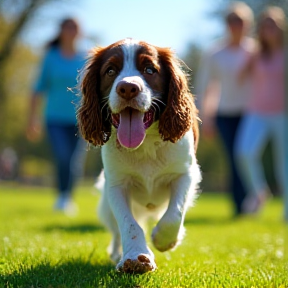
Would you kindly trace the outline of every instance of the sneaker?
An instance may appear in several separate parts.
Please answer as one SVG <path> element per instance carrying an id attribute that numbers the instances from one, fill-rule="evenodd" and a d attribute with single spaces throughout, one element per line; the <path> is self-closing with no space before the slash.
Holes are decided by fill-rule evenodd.
<path id="1" fill-rule="evenodd" d="M 258 212 L 262 208 L 268 197 L 268 194 L 266 193 L 260 193 L 262 194 L 254 195 L 248 195 L 244 200 L 242 205 L 242 209 L 244 213 L 249 214 L 254 214 Z"/>
<path id="2" fill-rule="evenodd" d="M 66 215 L 71 216 L 76 216 L 78 212 L 78 208 L 76 204 L 72 201 L 71 197 L 66 195 L 60 195 L 57 200 L 54 206 L 54 210 L 57 211 L 61 211 L 65 213 Z"/>

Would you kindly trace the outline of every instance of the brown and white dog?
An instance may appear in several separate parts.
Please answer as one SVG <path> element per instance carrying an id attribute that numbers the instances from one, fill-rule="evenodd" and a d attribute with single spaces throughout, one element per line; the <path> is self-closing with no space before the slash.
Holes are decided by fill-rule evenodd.
<path id="1" fill-rule="evenodd" d="M 193 201 L 201 175 L 195 155 L 198 138 L 197 113 L 192 96 L 189 91 L 187 79 L 182 70 L 181 64 L 170 49 L 157 47 L 142 41 L 137 41 L 129 38 L 115 43 L 105 48 L 96 48 L 87 63 L 81 83 L 82 103 L 78 110 L 79 129 L 84 138 L 95 146 L 103 146 L 102 151 L 105 179 L 105 183 L 99 210 L 99 216 L 104 225 L 111 231 L 113 237 L 110 248 L 111 258 L 119 262 L 116 269 L 130 273 L 142 273 L 156 269 L 153 253 L 146 244 L 144 233 L 139 223 L 152 216 L 159 220 L 152 233 L 153 244 L 160 251 L 166 251 L 175 247 L 181 242 L 184 232 L 183 224 L 186 211 Z"/>

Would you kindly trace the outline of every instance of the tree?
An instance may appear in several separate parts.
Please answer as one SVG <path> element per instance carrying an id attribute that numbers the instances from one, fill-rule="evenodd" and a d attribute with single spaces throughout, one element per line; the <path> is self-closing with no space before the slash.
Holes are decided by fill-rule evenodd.
<path id="1" fill-rule="evenodd" d="M 0 47 L 0 100 L 1 102 L 5 101 L 6 96 L 5 81 L 5 77 L 6 75 L 5 70 L 6 64 L 10 57 L 12 53 L 19 35 L 36 10 L 42 5 L 51 0 L 28 0 L 24 1 L 14 0 L 2 0 L 0 7 L 0 14 L 2 22 L 7 22 L 4 17 L 5 13 L 12 7 L 18 11 L 17 16 L 12 25 L 6 25 L 6 31 L 4 38 Z"/>
<path id="2" fill-rule="evenodd" d="M 19 39 L 20 34 L 29 22 L 32 21 L 34 13 L 44 5 L 53 0 L 0 0 L 0 23 L 1 27 L 0 40 L 0 109 L 0 131 L 0 151 L 7 146 L 14 148 L 19 156 L 27 155 L 33 151 L 33 155 L 42 155 L 47 154 L 47 148 L 44 141 L 36 145 L 32 145 L 26 140 L 25 135 L 26 117 L 27 113 L 28 97 L 33 76 L 39 58 L 33 53 L 30 47 L 24 45 Z"/>

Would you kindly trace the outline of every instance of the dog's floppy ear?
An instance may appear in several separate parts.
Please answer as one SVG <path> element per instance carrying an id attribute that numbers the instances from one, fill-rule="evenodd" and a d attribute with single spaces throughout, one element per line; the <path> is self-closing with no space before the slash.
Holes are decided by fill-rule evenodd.
<path id="1" fill-rule="evenodd" d="M 81 104 L 77 111 L 77 117 L 79 130 L 83 137 L 85 139 L 95 146 L 101 146 L 105 144 L 109 139 L 111 132 L 111 123 L 109 114 L 102 109 L 102 106 L 100 94 L 100 71 L 102 63 L 102 55 L 105 49 L 101 48 L 97 48 L 93 50 L 93 53 L 89 59 L 83 71 L 83 78 L 80 84 L 80 92 L 82 95 L 82 99 Z"/>
<path id="2" fill-rule="evenodd" d="M 194 135 L 195 147 L 197 147 L 198 137 L 198 131 L 197 110 L 195 106 L 193 97 L 189 90 L 187 78 L 181 68 L 179 61 L 171 50 L 166 48 L 158 48 L 159 58 L 162 63 L 163 67 L 166 67 L 168 76 L 167 99 L 167 105 L 159 120 L 159 133 L 164 141 L 170 141 L 174 143 L 183 137 L 185 133 L 191 129 L 193 129 Z"/>

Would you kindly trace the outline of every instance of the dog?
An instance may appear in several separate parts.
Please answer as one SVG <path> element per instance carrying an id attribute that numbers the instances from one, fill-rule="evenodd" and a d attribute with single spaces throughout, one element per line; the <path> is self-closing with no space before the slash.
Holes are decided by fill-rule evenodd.
<path id="1" fill-rule="evenodd" d="M 170 48 L 160 48 L 142 41 L 127 38 L 104 48 L 94 48 L 83 71 L 80 89 L 82 100 L 77 112 L 80 134 L 94 146 L 103 146 L 101 150 L 104 168 L 105 182 L 98 212 L 100 219 L 112 234 L 110 249 L 111 259 L 118 263 L 115 269 L 128 273 L 143 273 L 156 270 L 154 255 L 146 242 L 142 224 L 153 216 L 158 222 L 152 232 L 152 241 L 156 249 L 163 251 L 175 248 L 182 240 L 184 233 L 183 223 L 186 211 L 196 197 L 198 184 L 201 180 L 201 172 L 195 156 L 199 136 L 197 111 L 192 94 L 190 92 L 187 76 L 183 69 L 184 65 Z"/>

